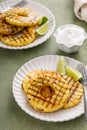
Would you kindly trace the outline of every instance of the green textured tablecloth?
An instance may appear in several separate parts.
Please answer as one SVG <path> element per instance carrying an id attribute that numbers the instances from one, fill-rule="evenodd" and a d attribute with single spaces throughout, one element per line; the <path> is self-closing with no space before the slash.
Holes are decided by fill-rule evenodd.
<path id="1" fill-rule="evenodd" d="M 57 123 L 43 121 L 36 119 L 28 115 L 23 111 L 20 108 L 15 101 L 12 94 L 12 84 L 13 78 L 18 69 L 26 62 L 33 58 L 44 55 L 50 55 L 54 54 L 68 56 L 76 59 L 86 64 L 87 66 L 87 41 L 85 41 L 83 46 L 81 48 L 78 53 L 70 54 L 68 54 L 64 53 L 57 48 L 54 36 L 51 36 L 48 40 L 41 45 L 38 46 L 30 49 L 24 50 L 17 50 L 19 51 L 13 50 L 9 50 L 0 48 L 0 130 L 49 130 L 87 130 L 87 123 L 84 122 L 84 117 L 83 115 L 73 120 L 61 123 L 55 122 Z M 66 24 L 72 23 L 75 24 L 82 26 L 86 31 L 87 29 L 87 23 L 81 21 L 76 18 L 73 13 L 73 0 L 34 0 L 41 3 L 48 7 L 51 10 L 55 17 L 56 21 L 56 28 L 61 25 Z"/>

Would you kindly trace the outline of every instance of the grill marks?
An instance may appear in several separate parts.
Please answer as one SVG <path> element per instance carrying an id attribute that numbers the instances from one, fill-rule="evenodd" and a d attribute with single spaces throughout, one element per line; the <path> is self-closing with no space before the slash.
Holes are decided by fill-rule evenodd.
<path id="1" fill-rule="evenodd" d="M 17 33 L 23 29 L 23 27 L 22 27 L 18 26 L 20 27 L 13 26 L 9 24 L 5 21 L 5 13 L 0 13 L 0 33 L 3 34 L 13 34 Z"/>
<path id="2" fill-rule="evenodd" d="M 48 98 L 45 97 L 44 98 L 41 98 L 41 95 L 39 94 L 39 91 L 37 91 L 35 90 L 36 88 L 34 89 L 35 86 L 33 86 L 33 89 L 29 87 L 28 90 L 27 94 L 31 95 L 31 96 L 35 97 L 32 99 L 35 100 L 35 98 L 38 98 L 39 99 L 39 101 L 42 100 L 43 103 L 43 100 L 48 103 L 47 104 L 46 107 L 48 107 L 49 104 L 53 104 L 52 107 L 52 108 L 55 103 L 58 100 L 58 96 L 60 96 L 61 97 L 60 99 L 62 99 L 62 96 L 59 95 L 59 93 L 61 92 L 63 96 L 64 95 L 64 93 L 63 94 L 61 90 L 56 90 L 56 91 L 59 91 L 59 93 L 58 94 L 56 93 L 54 94 L 54 96 L 48 99 Z M 59 104 L 60 104 L 60 101 L 59 101 Z M 52 101 L 52 99 L 54 100 Z M 34 94 L 31 93 L 34 93 Z M 31 91 L 33 91 L 31 92 Z M 37 87 L 37 86 L 36 86 Z M 34 94 L 35 94 L 35 95 Z"/>
<path id="3" fill-rule="evenodd" d="M 40 25 L 40 19 L 37 13 L 34 11 L 24 7 L 15 7 L 13 8 L 12 8 L 3 13 L 0 13 L 0 41 L 4 44 L 15 47 L 18 47 L 25 46 L 33 42 L 37 37 L 38 36 L 35 32 L 35 28 Z"/>
<path id="4" fill-rule="evenodd" d="M 20 36 L 12 35 L 7 35 L 2 37 L 1 40 L 3 42 L 8 45 L 13 46 L 21 46 L 26 45 L 32 42 L 36 39 L 35 31 L 34 27 L 29 27 L 31 28 L 26 28 L 23 30 L 21 35 Z"/>
<path id="5" fill-rule="evenodd" d="M 61 77 L 58 73 L 54 71 L 44 70 L 33 70 L 35 71 L 31 71 L 24 79 L 22 85 L 22 87 L 28 99 L 29 104 L 35 109 L 41 111 L 46 112 L 50 112 L 63 108 L 67 108 L 72 107 L 78 104 L 81 100 L 83 93 L 83 88 L 81 84 L 77 81 L 75 81 L 71 78 L 65 75 L 66 76 Z M 48 95 L 51 93 L 51 96 L 44 96 L 43 93 L 44 89 L 43 88 L 47 87 L 47 86 L 52 88 L 47 89 L 49 90 L 48 92 L 45 88 L 45 94 L 46 92 L 50 93 Z"/>
<path id="6" fill-rule="evenodd" d="M 77 81 L 75 81 L 71 78 L 67 76 L 63 76 L 63 77 L 67 82 L 69 84 L 69 88 L 70 94 L 69 98 L 66 103 L 64 107 L 65 108 L 73 107 L 74 106 L 78 104 L 81 100 L 83 93 L 83 89 L 82 84 L 81 84 Z"/>
<path id="7" fill-rule="evenodd" d="M 53 71 L 41 70 L 36 72 L 32 71 L 32 74 L 33 72 L 32 76 L 28 74 L 24 81 L 23 82 L 23 90 L 25 90 L 25 86 L 27 86 L 27 92 L 25 92 L 28 98 L 29 105 L 30 103 L 32 107 L 33 106 L 36 109 L 41 111 L 42 109 L 45 112 L 49 112 L 54 111 L 60 109 L 64 105 L 66 101 L 69 96 L 69 88 L 64 79 L 57 73 Z M 49 91 L 45 90 L 45 92 L 46 96 L 48 91 L 50 94 L 51 92 L 51 96 L 47 97 L 43 96 L 40 92 L 43 87 L 45 88 L 46 87 L 52 87 L 47 90 Z"/>
<path id="8" fill-rule="evenodd" d="M 20 26 L 27 26 L 31 27 L 32 26 L 36 26 L 38 23 L 39 18 L 37 13 L 32 10 L 29 9 L 24 7 L 14 7 L 16 8 L 9 9 L 6 13 L 6 17 L 5 18 L 7 22 L 13 25 Z"/>

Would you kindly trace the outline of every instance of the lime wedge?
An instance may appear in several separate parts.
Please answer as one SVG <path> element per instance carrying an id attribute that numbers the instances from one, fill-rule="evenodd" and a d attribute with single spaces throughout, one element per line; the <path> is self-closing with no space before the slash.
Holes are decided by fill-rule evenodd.
<path id="1" fill-rule="evenodd" d="M 66 67 L 66 71 L 68 75 L 69 76 L 75 80 L 77 81 L 81 79 L 82 78 L 82 74 L 77 70 L 68 66 Z"/>
<path id="2" fill-rule="evenodd" d="M 38 22 L 39 25 L 41 25 L 47 22 L 48 20 L 49 19 L 45 16 L 44 16 L 40 18 Z"/>
<path id="3" fill-rule="evenodd" d="M 42 35 L 46 34 L 48 30 L 48 23 L 47 22 L 42 25 L 36 30 L 37 34 Z"/>
<path id="4" fill-rule="evenodd" d="M 58 59 L 57 70 L 61 75 L 65 75 L 66 73 L 66 61 L 64 57 L 65 56 L 60 56 L 59 61 Z"/>

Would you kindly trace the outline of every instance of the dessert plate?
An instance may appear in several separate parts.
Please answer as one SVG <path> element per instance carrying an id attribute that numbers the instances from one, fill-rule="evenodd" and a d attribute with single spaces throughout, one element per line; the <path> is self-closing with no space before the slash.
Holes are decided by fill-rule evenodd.
<path id="1" fill-rule="evenodd" d="M 13 0 L 15 1 L 11 0 L 0 0 L 0 11 L 4 11 L 12 7 L 13 6 L 17 5 L 17 4 L 22 2 L 24 0 Z"/>
<path id="2" fill-rule="evenodd" d="M 21 2 L 15 6 L 20 6 L 21 8 L 21 6 L 29 8 L 33 10 L 38 13 L 40 17 L 44 16 L 48 17 L 48 22 L 49 26 L 48 31 L 45 35 L 41 36 L 38 37 L 35 41 L 28 45 L 20 47 L 14 47 L 6 45 L 1 42 L 0 41 L 0 46 L 1 48 L 12 49 L 17 50 L 31 48 L 39 45 L 43 43 L 49 38 L 51 38 L 49 37 L 53 34 L 55 27 L 55 19 L 51 11 L 45 6 L 37 2 L 29 0 L 24 0 L 22 1 L 20 0 Z M 7 0 L 5 5 L 5 2 L 1 2 L 0 4 L 0 8 L 3 10 L 7 9 L 6 8 L 6 7 L 9 8 L 9 6 L 12 6 L 16 4 L 19 0 L 15 0 L 15 4 L 14 1 L 10 0 L 8 0 L 8 3 Z M 10 5 L 9 2 L 9 1 L 12 1 Z M 13 5 L 12 3 L 13 1 Z"/>
<path id="3" fill-rule="evenodd" d="M 28 104 L 25 94 L 22 89 L 22 86 L 21 85 L 24 78 L 30 71 L 39 69 L 48 70 L 55 70 L 56 72 L 56 67 L 58 62 L 59 56 L 57 55 L 45 55 L 47 56 L 43 56 L 36 58 L 35 58 L 31 60 L 26 63 L 19 69 L 14 77 L 13 82 L 12 89 L 13 95 L 15 99 L 15 100 L 22 110 L 23 110 L 28 114 L 35 118 L 46 121 L 51 122 L 61 122 L 71 120 L 76 118 L 77 117 L 78 117 L 84 113 L 84 108 L 83 97 L 80 103 L 76 106 L 71 108 L 59 110 L 54 112 L 48 113 L 42 113 L 35 110 Z M 66 60 L 68 65 L 74 68 L 76 68 L 77 64 L 80 63 L 80 62 L 74 59 L 67 57 L 65 57 Z M 87 66 L 86 69 L 87 71 Z"/>

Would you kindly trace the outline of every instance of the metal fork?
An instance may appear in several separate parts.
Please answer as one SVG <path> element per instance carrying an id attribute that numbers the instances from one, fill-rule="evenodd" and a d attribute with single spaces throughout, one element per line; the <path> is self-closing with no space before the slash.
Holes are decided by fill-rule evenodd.
<path id="1" fill-rule="evenodd" d="M 84 95 L 84 114 L 85 120 L 87 123 L 87 95 L 86 97 L 87 93 L 87 87 L 86 89 L 87 85 L 87 75 L 85 67 L 83 64 L 78 64 L 77 67 L 78 71 L 82 74 L 83 78 L 81 80 L 82 85 L 83 83 Z"/>

